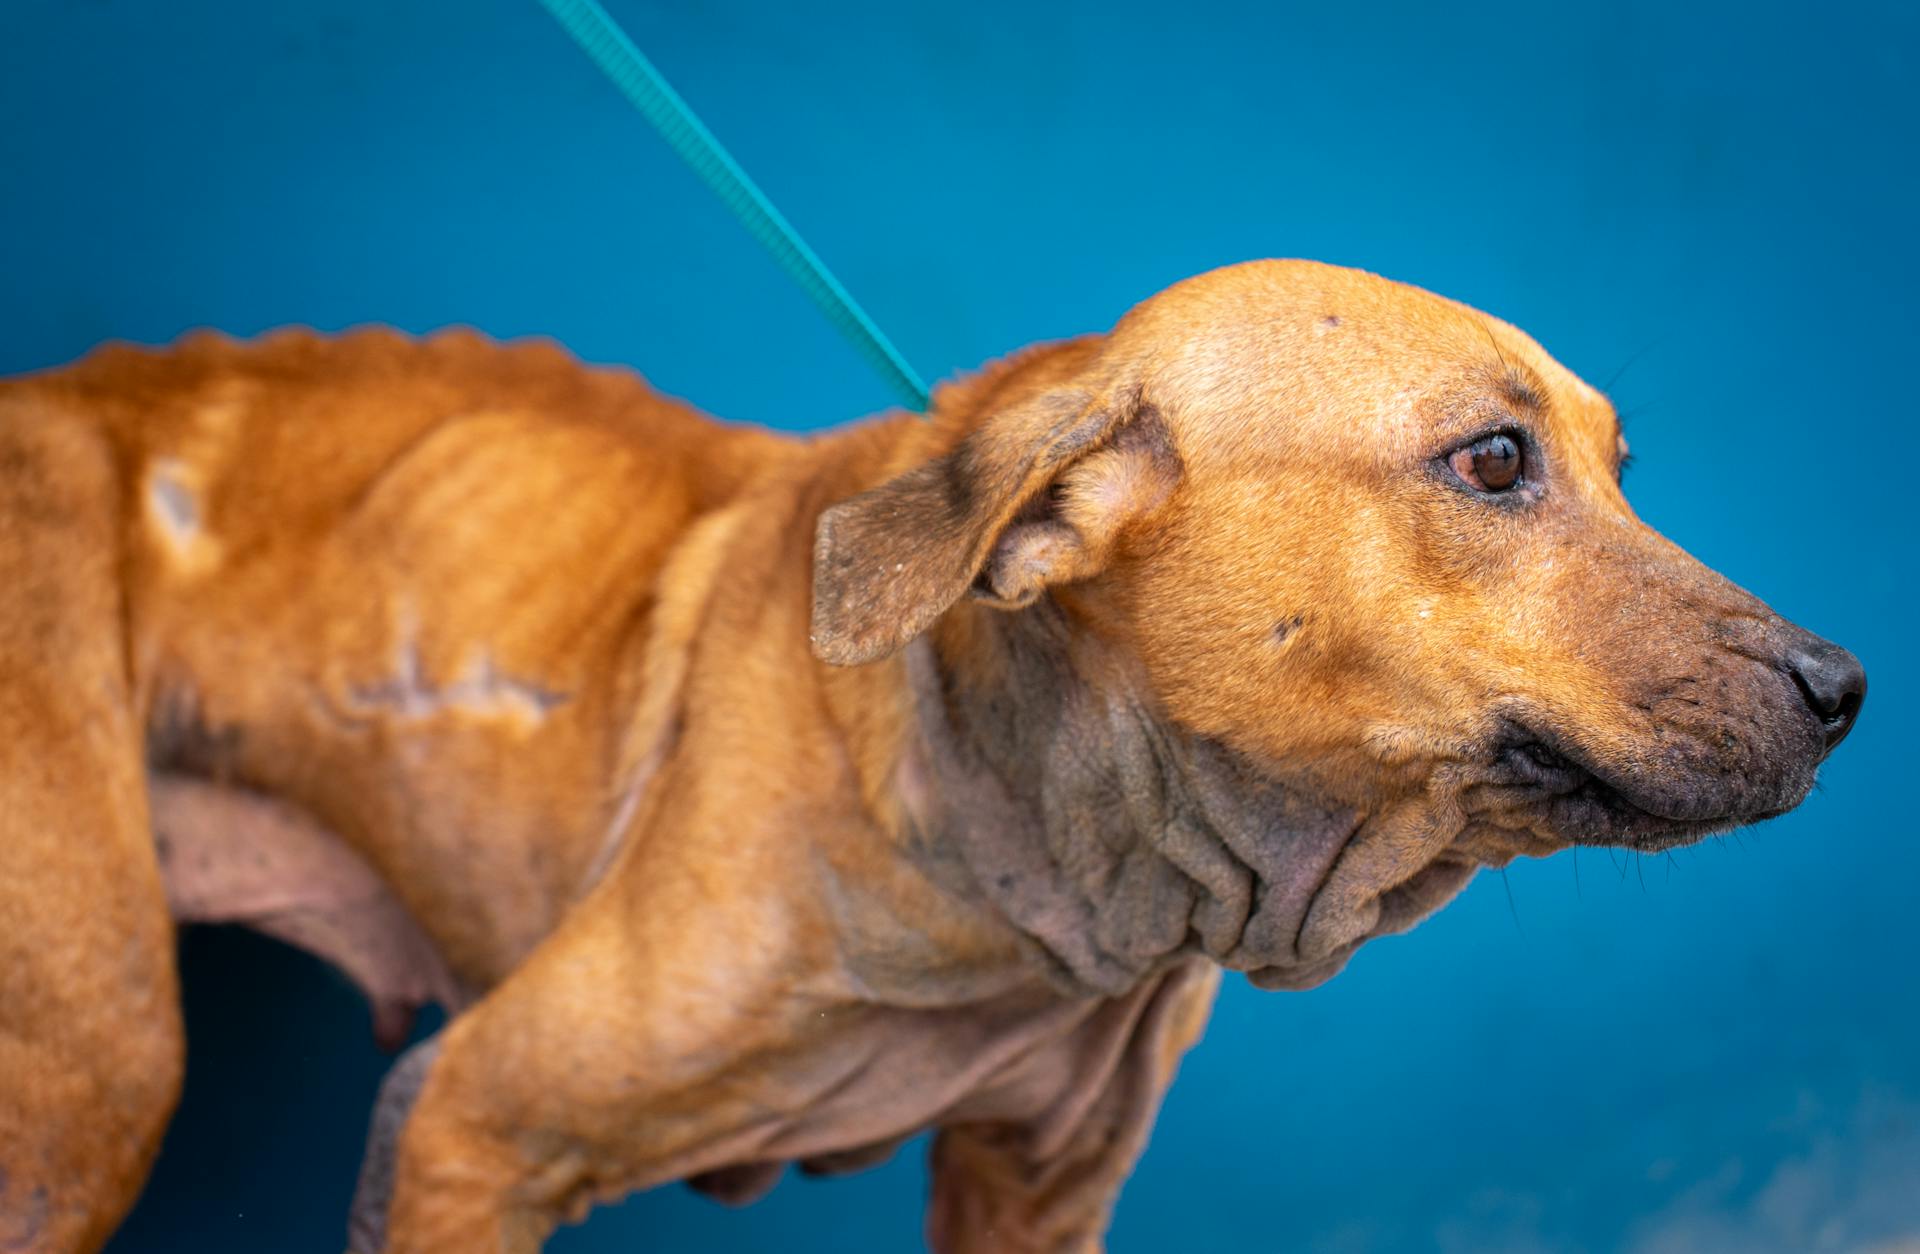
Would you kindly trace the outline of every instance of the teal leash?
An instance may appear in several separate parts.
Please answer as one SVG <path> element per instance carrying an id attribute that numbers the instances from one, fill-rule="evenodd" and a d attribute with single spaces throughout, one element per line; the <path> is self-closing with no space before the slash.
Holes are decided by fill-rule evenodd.
<path id="1" fill-rule="evenodd" d="M 926 385 L 881 330 L 597 0 L 540 0 L 585 52 L 760 243 L 911 408 L 925 412 L 929 401 Z"/>

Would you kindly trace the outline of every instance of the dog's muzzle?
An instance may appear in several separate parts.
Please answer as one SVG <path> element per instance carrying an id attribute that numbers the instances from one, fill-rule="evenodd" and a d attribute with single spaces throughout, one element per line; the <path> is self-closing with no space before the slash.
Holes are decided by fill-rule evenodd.
<path id="1" fill-rule="evenodd" d="M 1775 817 L 1797 806 L 1812 788 L 1815 772 L 1856 723 L 1867 690 L 1864 669 L 1851 652 L 1798 627 L 1774 618 L 1758 631 L 1724 638 L 1675 679 L 1649 678 L 1634 696 L 1628 735 L 1603 738 L 1539 709 L 1512 713 L 1494 746 L 1494 777 L 1514 808 L 1534 815 L 1528 827 L 1557 841 L 1657 849 L 1687 843 L 1719 831 Z"/>

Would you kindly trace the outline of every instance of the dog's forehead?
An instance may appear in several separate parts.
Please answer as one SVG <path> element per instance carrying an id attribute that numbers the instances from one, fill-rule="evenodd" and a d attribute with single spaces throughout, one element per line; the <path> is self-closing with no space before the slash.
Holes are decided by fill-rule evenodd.
<path id="1" fill-rule="evenodd" d="M 1508 393 L 1537 393 L 1541 419 L 1567 426 L 1575 441 L 1611 450 L 1617 438 L 1615 419 L 1605 398 L 1552 358 L 1524 332 L 1458 302 L 1362 271 L 1304 261 L 1263 261 L 1223 268 L 1177 284 L 1137 307 L 1114 331 L 1114 346 L 1142 360 L 1142 377 L 1151 396 L 1169 408 L 1191 442 L 1185 451 L 1205 457 L 1205 446 L 1232 457 L 1284 451 L 1325 438 L 1330 423 L 1347 430 L 1361 421 L 1372 449 L 1390 457 L 1431 440 L 1436 395 L 1483 395 L 1490 404 L 1512 399 Z"/>

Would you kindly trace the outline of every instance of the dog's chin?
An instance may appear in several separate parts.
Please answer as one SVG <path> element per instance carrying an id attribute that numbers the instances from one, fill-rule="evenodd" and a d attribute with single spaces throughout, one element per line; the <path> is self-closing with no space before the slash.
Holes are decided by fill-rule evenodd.
<path id="1" fill-rule="evenodd" d="M 1550 851 L 1551 846 L 1604 845 L 1656 852 L 1693 843 L 1712 835 L 1777 817 L 1795 808 L 1812 791 L 1814 758 L 1802 767 L 1798 752 L 1785 753 L 1790 765 L 1764 780 L 1742 779 L 1732 788 L 1726 771 L 1701 770 L 1637 773 L 1612 769 L 1565 739 L 1536 729 L 1517 729 L 1497 746 L 1490 780 L 1506 815 L 1499 828 L 1525 833 L 1513 854 Z"/>
<path id="2" fill-rule="evenodd" d="M 1356 952 L 1370 940 L 1407 931 L 1446 905 L 1464 888 L 1478 867 L 1474 859 L 1451 853 L 1426 866 L 1408 880 L 1375 897 L 1376 911 L 1368 910 L 1361 934 L 1339 945 L 1321 957 L 1291 965 L 1257 968 L 1246 971 L 1249 982 L 1264 990 L 1306 990 L 1324 983 L 1340 972 Z"/>

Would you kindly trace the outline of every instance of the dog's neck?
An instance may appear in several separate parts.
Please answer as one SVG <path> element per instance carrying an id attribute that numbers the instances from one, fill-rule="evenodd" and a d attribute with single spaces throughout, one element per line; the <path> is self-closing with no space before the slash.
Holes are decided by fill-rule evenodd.
<path id="1" fill-rule="evenodd" d="M 1062 990 L 1078 996 L 1116 996 L 1183 954 L 1201 952 L 1271 988 L 1307 986 L 1330 976 L 1347 954 L 1303 960 L 1298 939 L 1315 895 L 1365 816 L 1349 808 L 1322 805 L 1213 742 L 1180 730 L 1154 711 L 1114 655 L 1049 599 L 1015 615 L 964 606 L 934 633 L 911 644 L 905 663 L 915 711 L 908 750 L 907 849 L 936 883 L 1004 919 Z"/>

